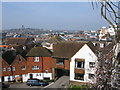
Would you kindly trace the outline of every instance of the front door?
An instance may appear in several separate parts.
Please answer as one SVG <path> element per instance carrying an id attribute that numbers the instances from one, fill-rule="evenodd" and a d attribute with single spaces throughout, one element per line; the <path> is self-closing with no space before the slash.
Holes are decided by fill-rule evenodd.
<path id="1" fill-rule="evenodd" d="M 4 82 L 4 76 L 2 76 L 2 82 Z"/>
<path id="2" fill-rule="evenodd" d="M 33 77 L 33 74 L 30 74 L 30 79 L 34 78 Z"/>

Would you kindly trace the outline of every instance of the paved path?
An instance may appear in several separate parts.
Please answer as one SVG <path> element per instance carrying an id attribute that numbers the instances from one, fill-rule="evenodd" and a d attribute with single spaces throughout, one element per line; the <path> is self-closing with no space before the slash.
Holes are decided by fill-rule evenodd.
<path id="1" fill-rule="evenodd" d="M 43 90 L 47 90 L 49 88 L 66 88 L 69 84 L 69 78 L 70 80 L 69 76 L 63 76 L 60 78 L 54 83 L 44 88 Z"/>

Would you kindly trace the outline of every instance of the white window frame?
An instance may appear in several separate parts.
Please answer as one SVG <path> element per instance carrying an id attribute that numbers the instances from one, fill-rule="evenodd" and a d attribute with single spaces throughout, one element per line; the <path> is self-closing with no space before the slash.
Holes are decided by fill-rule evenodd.
<path id="1" fill-rule="evenodd" d="M 8 71 L 11 71 L 11 67 L 10 68 L 9 66 Z"/>
<path id="2" fill-rule="evenodd" d="M 79 61 L 75 61 L 75 68 L 80 68 L 80 67 L 76 67 L 78 66 L 78 62 L 81 62 Z M 84 68 L 85 62 L 82 62 L 81 60 L 82 66 L 81 64 L 81 68 L 83 68 Z"/>
<path id="3" fill-rule="evenodd" d="M 95 79 L 95 78 L 95 74 L 91 74 L 89 72 L 88 76 L 89 74 L 88 78 L 91 79 Z M 91 77 L 93 75 L 94 77 Z M 91 76 L 90 76 L 90 75 L 91 75 Z"/>
<path id="4" fill-rule="evenodd" d="M 100 43 L 100 48 L 104 48 L 104 43 Z"/>
<path id="5" fill-rule="evenodd" d="M 6 68 L 2 68 L 2 71 L 5 72 L 6 70 Z"/>
<path id="6" fill-rule="evenodd" d="M 15 67 L 12 67 L 12 71 L 15 71 Z"/>
<path id="7" fill-rule="evenodd" d="M 22 57 L 19 57 L 18 59 L 19 63 L 22 62 Z"/>
<path id="8" fill-rule="evenodd" d="M 21 66 L 22 71 L 23 70 L 26 70 L 26 66 Z M 22 68 L 23 67 L 25 68 Z"/>
<path id="9" fill-rule="evenodd" d="M 39 62 L 39 57 L 34 57 L 34 62 Z"/>
<path id="10" fill-rule="evenodd" d="M 89 65 L 90 68 L 95 68 L 95 62 L 89 62 Z M 90 63 L 94 63 L 94 65 L 91 65 Z"/>
<path id="11" fill-rule="evenodd" d="M 32 70 L 39 70 L 39 66 L 32 66 Z"/>

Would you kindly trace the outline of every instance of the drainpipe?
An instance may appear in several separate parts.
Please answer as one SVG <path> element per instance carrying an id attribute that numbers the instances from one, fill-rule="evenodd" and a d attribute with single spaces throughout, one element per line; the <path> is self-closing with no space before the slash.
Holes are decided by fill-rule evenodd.
<path id="1" fill-rule="evenodd" d="M 13 73 L 12 66 L 10 65 L 12 77 L 12 82 L 13 80 Z"/>
<path id="2" fill-rule="evenodd" d="M 42 76 L 44 79 L 44 75 L 43 64 L 44 66 L 43 61 L 43 57 L 41 57 L 42 59 Z"/>

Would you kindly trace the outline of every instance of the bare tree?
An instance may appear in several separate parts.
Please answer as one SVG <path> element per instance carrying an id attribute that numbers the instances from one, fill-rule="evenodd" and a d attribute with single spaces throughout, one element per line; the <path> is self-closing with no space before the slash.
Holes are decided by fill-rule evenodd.
<path id="1" fill-rule="evenodd" d="M 104 19 L 111 25 L 113 26 L 115 30 L 114 43 L 113 54 L 114 54 L 112 58 L 112 62 L 109 61 L 111 60 L 105 60 L 107 59 L 103 57 L 103 54 L 101 59 L 101 55 L 98 56 L 100 56 L 99 59 L 98 67 L 97 72 L 97 87 L 101 88 L 105 88 L 103 89 L 107 90 L 111 89 L 111 87 L 118 89 L 119 88 L 120 90 L 120 0 L 117 4 L 117 2 L 113 2 L 110 0 L 98 0 L 97 5 L 97 7 L 99 2 L 101 9 L 101 14 Z M 117 26 L 116 28 L 114 24 L 118 25 Z M 94 8 L 93 1 L 92 3 L 92 4 Z"/>

